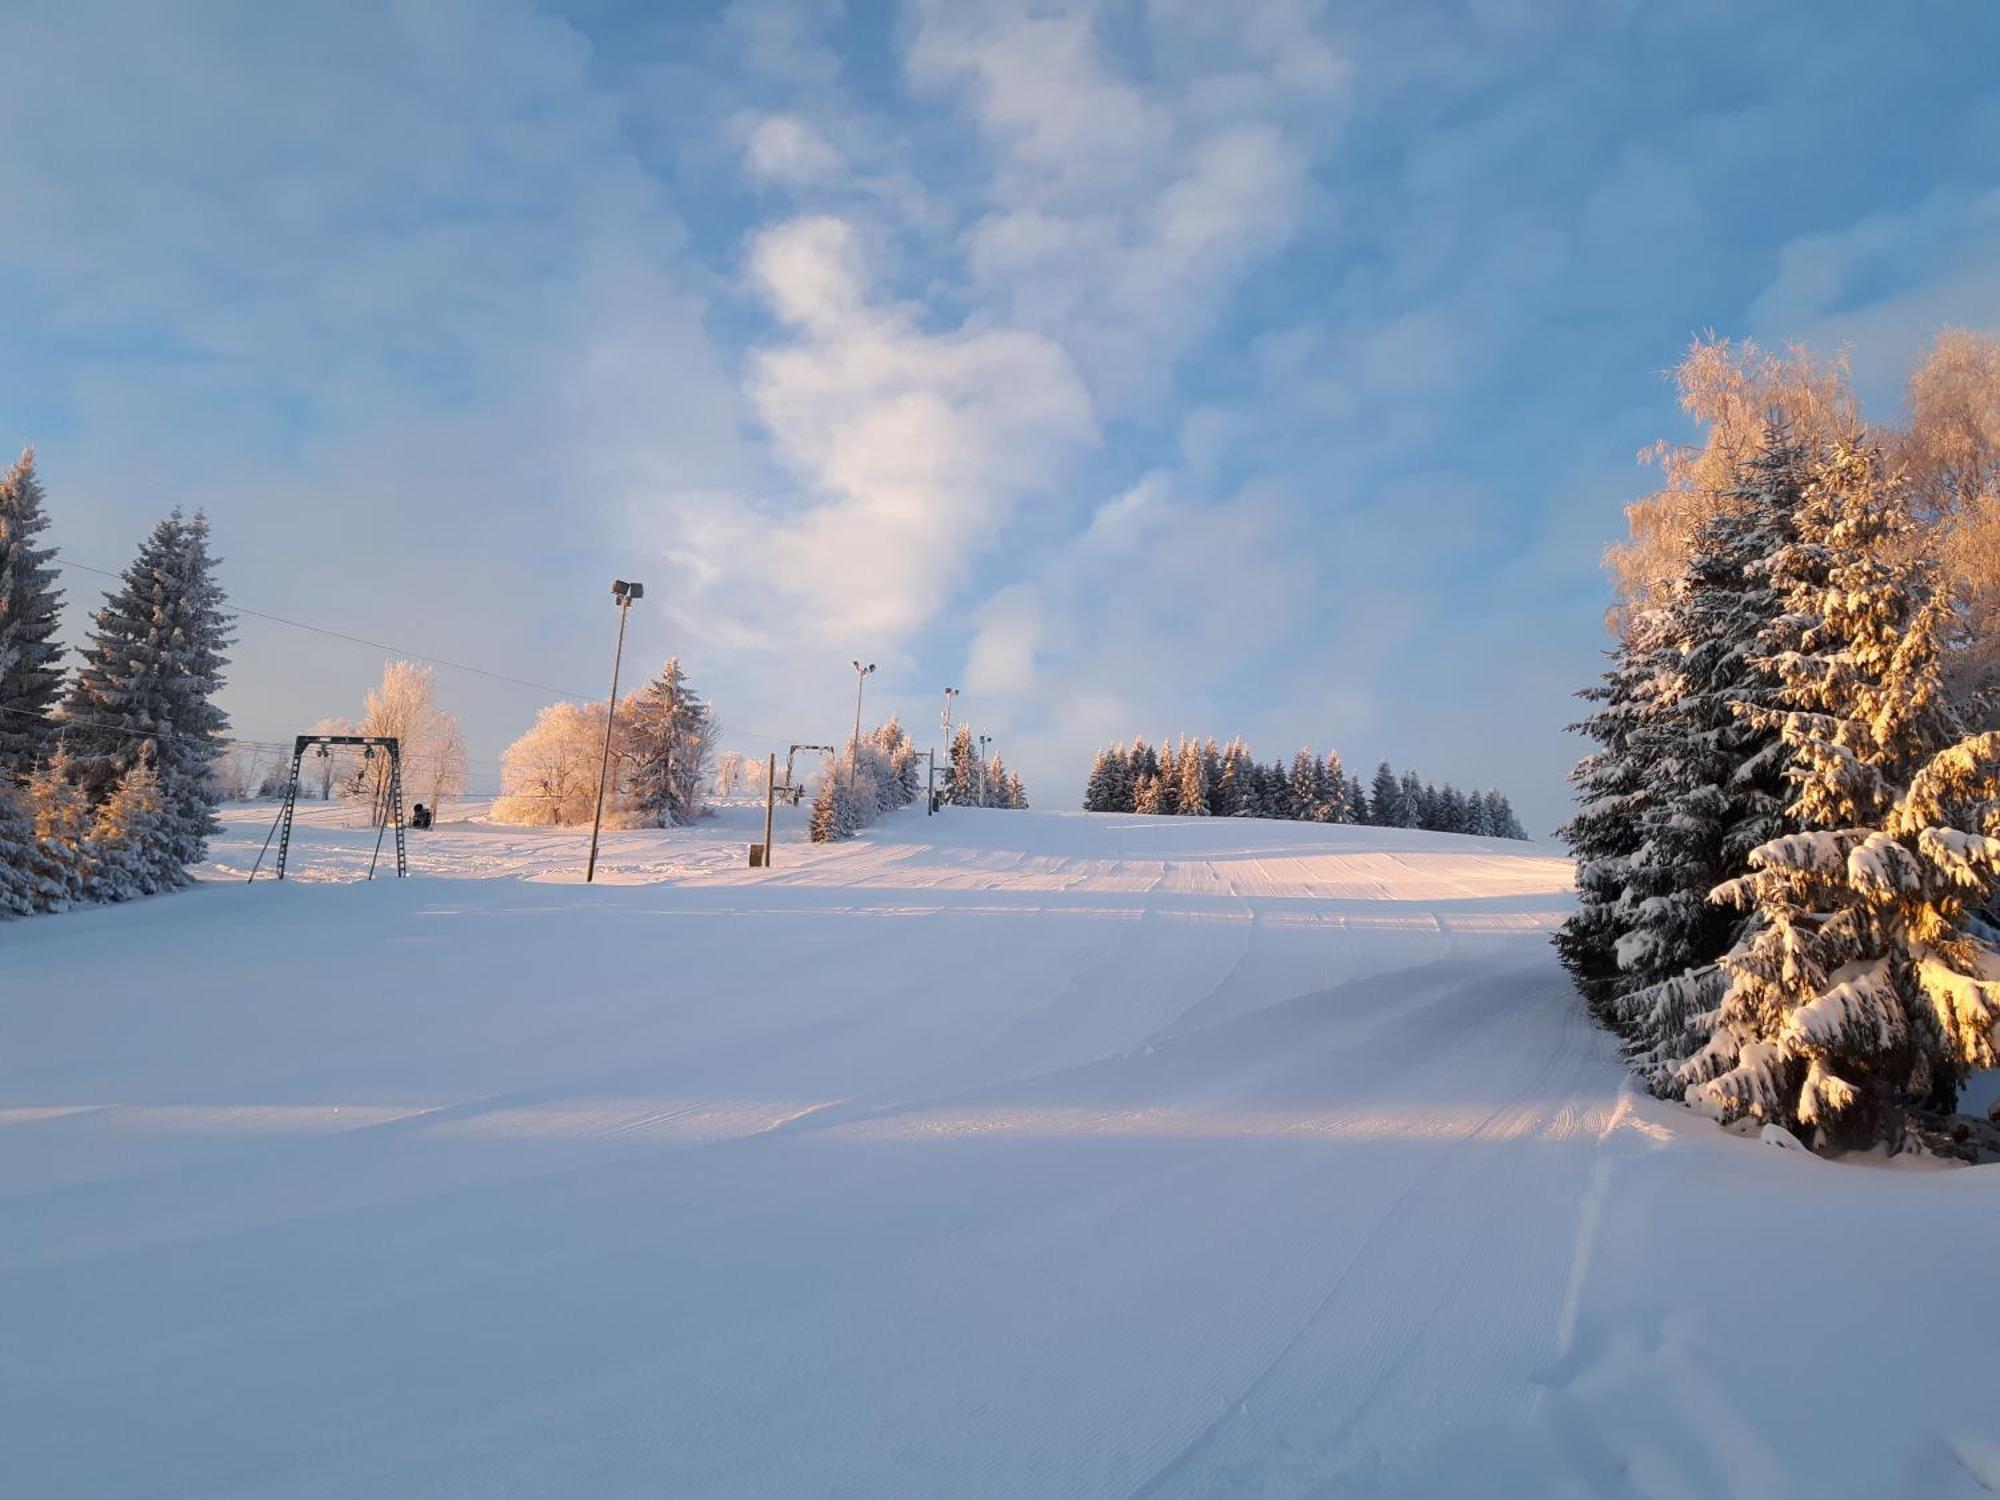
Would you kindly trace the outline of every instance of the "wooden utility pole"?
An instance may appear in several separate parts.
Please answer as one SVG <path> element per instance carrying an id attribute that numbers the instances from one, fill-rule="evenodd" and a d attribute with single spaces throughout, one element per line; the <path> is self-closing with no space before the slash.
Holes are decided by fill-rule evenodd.
<path id="1" fill-rule="evenodd" d="M 773 833 L 773 815 L 775 792 L 775 751 L 769 754 L 767 765 L 767 803 L 766 808 L 765 839 L 763 849 L 763 861 L 766 868 L 772 865 Z"/>

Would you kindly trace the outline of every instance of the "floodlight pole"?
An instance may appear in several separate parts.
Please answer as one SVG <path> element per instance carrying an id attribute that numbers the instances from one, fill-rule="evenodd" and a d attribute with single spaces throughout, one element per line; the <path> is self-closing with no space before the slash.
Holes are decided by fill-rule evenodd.
<path id="1" fill-rule="evenodd" d="M 943 691 L 943 707 L 940 718 L 943 735 L 943 753 L 948 761 L 952 754 L 952 726 L 953 700 L 960 695 L 960 690 L 948 685 Z M 934 756 L 932 764 L 935 774 L 936 760 Z"/>
<path id="2" fill-rule="evenodd" d="M 981 734 L 978 738 L 979 747 L 978 792 L 981 807 L 988 806 L 987 768 L 987 748 L 991 742 L 991 736 Z"/>
<path id="3" fill-rule="evenodd" d="M 859 734 L 861 725 L 862 697 L 866 676 L 876 672 L 876 664 L 872 663 L 864 666 L 856 659 L 851 662 L 857 674 L 857 695 L 853 737 L 850 746 L 850 796 L 854 790 L 858 759 Z"/>
<path id="4" fill-rule="evenodd" d="M 625 636 L 630 602 L 643 596 L 643 585 L 614 579 L 612 593 L 619 610 L 619 623 L 610 693 L 607 704 L 607 720 L 586 873 L 586 883 L 593 882 L 598 849 L 614 726 L 620 668 L 622 663 L 622 647 Z"/>

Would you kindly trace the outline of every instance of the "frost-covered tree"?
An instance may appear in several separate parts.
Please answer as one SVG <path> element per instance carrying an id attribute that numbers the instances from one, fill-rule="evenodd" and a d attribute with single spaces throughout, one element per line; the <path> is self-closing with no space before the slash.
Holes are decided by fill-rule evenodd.
<path id="1" fill-rule="evenodd" d="M 1156 772 L 1143 772 L 1135 779 L 1133 812 L 1143 815 L 1155 815 L 1161 812 L 1161 779 Z"/>
<path id="2" fill-rule="evenodd" d="M 1975 910 L 1994 890 L 2000 856 L 2000 732 L 1965 737 L 1942 674 L 1954 606 L 1934 562 L 1917 553 L 1904 493 L 1870 445 L 1839 443 L 1816 466 L 1797 513 L 1797 536 L 1772 562 L 1771 578 L 1785 596 L 1762 659 L 1778 680 L 1775 706 L 1748 708 L 1752 722 L 1777 730 L 1789 755 L 1792 828 L 1749 853 L 1749 873 L 1718 888 L 1717 897 L 1753 914 L 1751 930 L 1720 962 L 1728 981 L 1711 1039 L 1680 1071 L 1690 1104 L 1724 1121 L 1748 1115 L 1811 1136 L 1823 1150 L 1899 1142 L 1912 1109 L 1949 1110 L 1968 1070 L 2000 1064 L 2000 957 Z"/>
<path id="3" fill-rule="evenodd" d="M 1157 812 L 1161 815 L 1173 815 L 1180 811 L 1179 800 L 1182 781 L 1181 762 L 1186 743 L 1184 735 L 1177 746 L 1163 739 L 1160 749 L 1157 800 Z"/>
<path id="4" fill-rule="evenodd" d="M 182 880 L 182 871 L 171 855 L 165 835 L 163 808 L 152 767 L 141 761 L 128 770 L 110 795 L 96 808 L 83 858 L 82 885 L 85 900 L 116 903 L 171 888 Z"/>
<path id="5" fill-rule="evenodd" d="M 57 729 L 52 716 L 62 693 L 61 646 L 56 636 L 60 620 L 61 594 L 54 565 L 55 549 L 36 544 L 49 522 L 31 448 L 0 479 L 0 779 L 22 784 L 53 750 Z"/>
<path id="6" fill-rule="evenodd" d="M 209 547 L 209 524 L 199 512 L 190 520 L 178 509 L 157 525 L 95 616 L 84 660 L 70 691 L 65 711 L 64 739 L 74 776 L 92 805 L 104 801 L 132 767 L 143 762 L 153 769 L 160 801 L 162 836 L 173 860 L 183 869 L 204 859 L 208 839 L 216 829 L 215 793 L 209 773 L 228 719 L 213 700 L 222 685 L 231 625 Z"/>
<path id="7" fill-rule="evenodd" d="M 60 749 L 31 777 L 26 790 L 26 806 L 32 821 L 34 848 L 30 870 L 38 909 L 59 912 L 87 899 L 85 881 L 91 855 L 90 832 L 92 808 L 76 780 L 66 749 Z"/>
<path id="8" fill-rule="evenodd" d="M 706 812 L 703 794 L 720 730 L 707 703 L 690 687 L 677 658 L 671 658 L 655 678 L 620 706 L 620 754 L 625 802 L 645 825 L 663 827 L 690 824 Z"/>
<path id="9" fill-rule="evenodd" d="M 813 804 L 808 836 L 815 842 L 834 842 L 853 836 L 883 813 L 908 804 L 919 794 L 915 747 L 894 718 L 848 748 L 822 771 Z"/>
<path id="10" fill-rule="evenodd" d="M 1778 681 L 1761 657 L 1785 603 L 1771 570 L 1791 543 L 1806 474 L 1806 456 L 1783 428 L 1775 428 L 1742 467 L 1740 481 L 1697 527 L 1690 564 L 1658 610 L 1669 645 L 1660 655 L 1650 708 L 1657 751 L 1651 767 L 1620 909 L 1618 1027 L 1628 1039 L 1637 1069 L 1656 1092 L 1678 1094 L 1680 1063 L 1707 1042 L 1711 1016 L 1725 983 L 1714 962 L 1737 937 L 1742 918 L 1708 899 L 1714 886 L 1745 873 L 1750 851 L 1783 832 L 1786 753 L 1776 728 L 1751 711 L 1771 705 Z"/>
<path id="11" fill-rule="evenodd" d="M 1220 754 L 1215 777 L 1210 788 L 1211 813 L 1217 817 L 1245 816 L 1245 772 L 1250 762 L 1248 748 L 1239 737 L 1230 741 Z"/>
<path id="12" fill-rule="evenodd" d="M 1631 921 L 1627 891 L 1656 781 L 1655 770 L 1663 751 L 1653 711 L 1674 646 L 1671 622 L 1661 609 L 1641 609 L 1630 617 L 1601 680 L 1577 695 L 1596 707 L 1571 729 L 1596 743 L 1570 773 L 1577 809 L 1558 834 L 1570 849 L 1576 872 L 1577 907 L 1554 934 L 1558 954 L 1595 1016 L 1614 1023 L 1620 988 L 1619 945 Z M 1494 837 L 1507 837 L 1497 793 L 1486 794 L 1485 820 Z"/>
<path id="13" fill-rule="evenodd" d="M 1290 817 L 1300 820 L 1316 820 L 1321 792 L 1319 763 L 1312 750 L 1302 747 L 1294 755 L 1288 778 L 1288 809 Z"/>
<path id="14" fill-rule="evenodd" d="M 951 746 L 948 800 L 956 805 L 977 806 L 980 801 L 980 759 L 969 724 L 960 724 L 956 729 Z"/>
<path id="15" fill-rule="evenodd" d="M 1339 753 L 1335 750 L 1329 752 L 1321 768 L 1323 795 L 1321 807 L 1321 820 L 1330 823 L 1345 823 L 1351 821 L 1349 778 Z"/>
<path id="16" fill-rule="evenodd" d="M 444 797 L 463 791 L 466 755 L 457 719 L 436 703 L 434 668 L 409 661 L 387 662 L 379 685 L 366 695 L 359 733 L 397 739 L 406 802 L 429 798 L 434 810 Z M 349 798 L 367 803 L 372 818 L 379 824 L 389 815 L 389 765 L 386 756 L 377 755 L 350 762 L 357 773 L 343 784 Z"/>
<path id="17" fill-rule="evenodd" d="M 1371 820 L 1368 792 L 1358 775 L 1348 775 L 1347 782 L 1346 822 L 1357 825 L 1367 825 Z"/>
<path id="18" fill-rule="evenodd" d="M 26 916 L 43 908 L 35 870 L 40 854 L 24 791 L 8 779 L 0 777 L 0 917 Z"/>
<path id="19" fill-rule="evenodd" d="M 1125 753 L 1121 745 L 1114 745 L 1097 753 L 1086 785 L 1083 806 L 1085 811 L 1108 812 L 1130 810 L 1119 806 L 1121 771 Z"/>
<path id="20" fill-rule="evenodd" d="M 1207 817 L 1211 815 L 1210 799 L 1209 762 L 1202 746 L 1184 741 L 1179 758 L 1179 769 L 1176 811 L 1183 816 Z"/>
<path id="21" fill-rule="evenodd" d="M 542 709 L 532 727 L 504 751 L 501 768 L 501 793 L 490 813 L 495 822 L 531 826 L 577 825 L 591 822 L 595 811 L 605 732 L 605 705 L 562 702 Z M 607 815 L 617 827 L 626 821 L 620 801 L 607 788 Z"/>
<path id="22" fill-rule="evenodd" d="M 713 784 L 717 795 L 721 797 L 732 797 L 750 782 L 747 759 L 740 751 L 726 750 L 717 759 Z"/>
<path id="23" fill-rule="evenodd" d="M 1369 804 L 1370 813 L 1368 821 L 1376 826 L 1391 827 L 1403 827 L 1404 815 L 1402 783 L 1388 761 L 1384 758 L 1379 764 L 1373 778 Z"/>

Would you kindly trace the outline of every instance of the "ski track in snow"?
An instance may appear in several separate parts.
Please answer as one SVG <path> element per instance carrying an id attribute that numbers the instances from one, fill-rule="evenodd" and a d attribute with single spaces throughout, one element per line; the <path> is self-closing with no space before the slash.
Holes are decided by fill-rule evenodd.
<path id="1" fill-rule="evenodd" d="M 413 881 L 360 884 L 373 843 L 336 808 L 303 809 L 288 882 L 244 885 L 271 809 L 237 808 L 196 893 L 0 927 L 0 1489 L 40 1497 L 175 1495 L 1980 1496 L 2000 1481 L 1989 1363 L 2000 1321 L 1978 1278 L 1922 1270 L 1905 1235 L 1975 1256 L 2000 1236 L 2000 1173 L 1833 1165 L 1731 1136 L 1637 1093 L 1570 993 L 1545 939 L 1568 908 L 1568 864 L 1543 847 L 1366 828 L 1035 813 L 899 813 L 845 846 L 803 843 L 803 809 L 782 809 L 774 869 L 744 868 L 762 809 L 737 804 L 700 830 L 607 834 L 596 888 L 581 887 L 582 835 L 486 825 L 476 809 L 410 841 Z"/>

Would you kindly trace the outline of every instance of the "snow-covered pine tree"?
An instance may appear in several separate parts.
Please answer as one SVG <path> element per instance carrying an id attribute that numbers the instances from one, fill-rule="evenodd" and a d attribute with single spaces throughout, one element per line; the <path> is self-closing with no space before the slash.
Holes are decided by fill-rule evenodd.
<path id="1" fill-rule="evenodd" d="M 1083 810 L 1095 812 L 1115 811 L 1117 778 L 1111 754 L 1119 747 L 1114 746 L 1108 749 L 1100 749 L 1096 754 L 1087 780 L 1082 804 Z"/>
<path id="2" fill-rule="evenodd" d="M 658 675 L 620 707 L 620 752 L 625 765 L 622 781 L 628 806 L 649 826 L 664 827 L 690 824 L 706 812 L 703 796 L 719 731 L 708 703 L 688 683 L 677 656 L 667 661 Z"/>
<path id="3" fill-rule="evenodd" d="M 1656 764 L 1663 752 L 1653 713 L 1663 684 L 1662 665 L 1671 661 L 1677 644 L 1671 620 L 1659 608 L 1634 613 L 1610 654 L 1610 665 L 1600 681 L 1577 695 L 1597 707 L 1569 730 L 1589 737 L 1598 747 L 1583 757 L 1569 775 L 1578 806 L 1558 835 L 1570 847 L 1579 904 L 1553 936 L 1560 958 L 1595 1017 L 1618 1029 L 1620 984 L 1619 945 L 1631 922 L 1626 890 L 1631 881 L 1631 862 L 1642 846 L 1645 815 L 1657 783 Z M 1509 837 L 1504 801 L 1495 789 L 1484 796 L 1485 823 L 1494 837 Z"/>
<path id="4" fill-rule="evenodd" d="M 1465 798 L 1454 785 L 1446 782 L 1439 791 L 1438 820 L 1442 831 L 1453 833 L 1467 833 L 1467 819 Z"/>
<path id="5" fill-rule="evenodd" d="M 200 861 L 216 825 L 210 769 L 228 718 L 212 700 L 223 684 L 224 652 L 231 639 L 224 595 L 215 579 L 206 518 L 198 513 L 190 520 L 178 509 L 157 525 L 95 616 L 84 663 L 71 688 L 65 713 L 64 742 L 70 753 L 73 775 L 93 805 L 105 799 L 134 764 L 149 763 L 157 780 L 163 845 L 180 871 Z"/>
<path id="6" fill-rule="evenodd" d="M 957 806 L 976 806 L 979 802 L 980 762 L 969 725 L 960 724 L 955 731 L 951 747 L 948 787 L 948 800 Z"/>
<path id="7" fill-rule="evenodd" d="M 1400 785 L 1400 798 L 1401 826 L 1408 828 L 1421 828 L 1424 809 L 1424 786 L 1422 780 L 1414 770 L 1405 770 Z"/>
<path id="8" fill-rule="evenodd" d="M 1317 757 L 1308 749 L 1302 746 L 1294 755 L 1288 775 L 1287 787 L 1290 816 L 1298 820 L 1317 820 L 1319 789 Z"/>
<path id="9" fill-rule="evenodd" d="M 1806 475 L 1806 455 L 1780 428 L 1769 434 L 1741 470 L 1740 481 L 1697 530 L 1689 564 L 1661 607 L 1673 648 L 1661 663 L 1652 701 L 1653 735 L 1660 743 L 1639 817 L 1640 843 L 1629 859 L 1621 915 L 1618 1027 L 1627 1036 L 1635 1069 L 1656 1093 L 1679 1095 L 1679 1065 L 1706 1043 L 1727 979 L 1714 963 L 1739 934 L 1743 919 L 1708 898 L 1717 885 L 1745 874 L 1750 851 L 1783 832 L 1785 750 L 1775 725 L 1756 722 L 1747 710 L 1772 704 L 1777 680 L 1759 655 L 1784 603 L 1770 570 L 1789 545 Z"/>
<path id="10" fill-rule="evenodd" d="M 1183 816 L 1208 817 L 1212 812 L 1209 798 L 1208 759 L 1203 747 L 1193 742 L 1184 742 L 1179 757 L 1179 781 L 1176 802 L 1176 811 Z"/>
<path id="11" fill-rule="evenodd" d="M 1370 823 L 1378 826 L 1389 827 L 1403 827 L 1404 815 L 1402 783 L 1386 758 L 1379 765 L 1374 775 L 1370 798 Z"/>
<path id="12" fill-rule="evenodd" d="M 61 748 L 35 772 L 26 789 L 26 806 L 33 823 L 34 847 L 30 873 L 37 907 L 44 911 L 63 911 L 85 899 L 85 876 L 91 853 L 89 835 L 91 811 L 84 794 L 76 784 L 66 749 Z"/>
<path id="13" fill-rule="evenodd" d="M 1240 738 L 1234 738 L 1222 751 L 1217 778 L 1210 790 L 1211 811 L 1216 817 L 1246 816 L 1245 773 L 1250 762 L 1247 747 Z"/>
<path id="14" fill-rule="evenodd" d="M 0 778 L 0 917 L 30 915 L 41 908 L 35 868 L 40 854 L 24 791 L 7 778 Z"/>
<path id="15" fill-rule="evenodd" d="M 1009 808 L 1008 774 L 1001 753 L 996 749 L 988 762 L 985 779 L 986 799 L 985 806 L 1003 809 Z"/>
<path id="16" fill-rule="evenodd" d="M 1348 796 L 1347 775 L 1338 751 L 1329 751 L 1319 770 L 1320 799 L 1318 815 L 1320 821 L 1337 824 L 1348 821 Z"/>
<path id="17" fill-rule="evenodd" d="M 1365 825 L 1372 821 L 1368 793 L 1359 776 L 1350 774 L 1347 778 L 1346 789 L 1346 822 L 1356 825 Z"/>
<path id="18" fill-rule="evenodd" d="M 29 448 L 0 479 L 0 779 L 23 784 L 53 751 L 57 728 L 51 716 L 61 694 L 61 646 L 55 636 L 60 622 L 61 594 L 52 562 L 56 549 L 36 545 L 48 522 L 33 453 Z"/>
<path id="19" fill-rule="evenodd" d="M 84 899 L 101 902 L 119 902 L 173 887 L 180 870 L 168 855 L 162 826 L 163 812 L 152 767 L 142 761 L 132 766 L 97 809 L 91 827 L 83 871 Z"/>
<path id="20" fill-rule="evenodd" d="M 1135 780 L 1133 812 L 1143 815 L 1157 815 L 1161 810 L 1160 779 L 1156 772 L 1142 771 Z"/>
<path id="21" fill-rule="evenodd" d="M 1162 815 L 1173 815 L 1178 812 L 1182 773 L 1180 763 L 1186 748 L 1185 736 L 1181 736 L 1178 749 L 1173 743 L 1163 739 L 1159 754 L 1159 770 L 1157 790 L 1157 812 Z"/>
<path id="22" fill-rule="evenodd" d="M 2000 874 L 2000 732 L 1966 736 L 1945 691 L 1942 670 L 1954 607 L 1933 563 L 1918 552 L 1900 483 L 1886 474 L 1880 452 L 1860 440 L 1838 444 L 1816 465 L 1797 513 L 1797 538 L 1774 559 L 1770 575 L 1785 597 L 1762 659 L 1778 677 L 1777 706 L 1747 709 L 1752 721 L 1778 730 L 1791 757 L 1790 831 L 1751 851 L 1748 874 L 1719 888 L 1716 895 L 1754 914 L 1750 932 L 1720 960 L 1729 982 L 1710 1042 L 1680 1069 L 1690 1104 L 1724 1121 L 1749 1115 L 1810 1136 L 1822 1150 L 1900 1143 L 1911 1110 L 1949 1110 L 1968 1071 L 2000 1065 L 2000 954 L 1976 913 Z"/>

